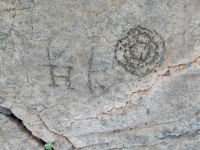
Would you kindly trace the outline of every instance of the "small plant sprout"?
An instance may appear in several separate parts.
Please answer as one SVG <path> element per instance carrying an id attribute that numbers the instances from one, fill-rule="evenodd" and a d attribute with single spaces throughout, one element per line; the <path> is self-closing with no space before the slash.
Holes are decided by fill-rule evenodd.
<path id="1" fill-rule="evenodd" d="M 54 150 L 52 149 L 53 145 L 52 142 L 49 142 L 44 145 L 45 149 L 46 150 Z"/>

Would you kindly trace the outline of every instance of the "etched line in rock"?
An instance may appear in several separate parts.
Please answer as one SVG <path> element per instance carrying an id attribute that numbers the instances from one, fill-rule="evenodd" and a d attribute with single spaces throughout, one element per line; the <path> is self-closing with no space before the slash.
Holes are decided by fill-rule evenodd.
<path id="1" fill-rule="evenodd" d="M 47 66 L 50 67 L 50 75 L 52 84 L 50 85 L 54 87 L 57 86 L 55 82 L 54 75 L 55 77 L 54 72 L 54 68 L 58 66 L 56 66 L 51 64 Z"/>
<path id="2" fill-rule="evenodd" d="M 92 70 L 93 60 L 94 54 L 92 50 L 91 57 L 89 59 L 88 63 L 89 67 L 88 74 L 88 87 L 90 92 L 93 92 L 92 86 L 91 75 Z"/>
<path id="3" fill-rule="evenodd" d="M 73 67 L 69 66 L 65 66 L 67 67 L 63 67 L 67 69 L 66 74 L 67 75 L 55 75 L 54 71 L 53 70 L 55 68 L 52 68 L 53 73 L 52 72 L 53 77 L 60 78 L 64 78 L 65 79 L 64 83 L 65 82 L 64 84 L 67 86 L 68 86 L 69 89 L 75 89 L 71 87 L 71 81 L 70 76 L 71 78 L 71 72 L 73 69 Z M 54 81 L 55 85 L 57 86 L 59 85 L 55 83 L 55 79 Z"/>

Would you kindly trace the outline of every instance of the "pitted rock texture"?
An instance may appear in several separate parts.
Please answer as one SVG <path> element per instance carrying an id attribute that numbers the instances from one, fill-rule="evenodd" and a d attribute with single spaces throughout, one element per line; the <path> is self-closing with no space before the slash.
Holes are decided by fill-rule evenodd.
<path id="1" fill-rule="evenodd" d="M 147 74 L 153 71 L 159 64 L 162 61 L 165 50 L 165 45 L 160 36 L 155 31 L 151 31 L 145 28 L 143 28 L 139 26 L 135 27 L 137 28 L 132 28 L 127 34 L 127 36 L 117 42 L 115 53 L 115 57 L 117 60 L 119 65 L 121 65 L 126 70 L 132 74 L 136 75 L 140 77 L 144 77 Z"/>
<path id="2" fill-rule="evenodd" d="M 200 61 L 200 0 L 73 0 L 0 0 L 0 112 L 7 114 L 11 113 L 4 108 L 9 109 L 16 117 L 20 119 L 29 131 L 35 136 L 46 142 L 53 142 L 55 150 L 90 149 L 98 150 L 117 149 L 142 149 L 147 150 L 155 149 L 162 150 L 171 149 L 190 150 L 199 149 L 199 131 L 200 125 L 199 121 Z M 115 48 L 120 39 L 129 37 L 128 32 L 133 36 L 130 41 L 136 45 L 130 43 L 131 48 L 125 52 L 124 46 Z M 162 47 L 165 42 L 165 48 Z"/>

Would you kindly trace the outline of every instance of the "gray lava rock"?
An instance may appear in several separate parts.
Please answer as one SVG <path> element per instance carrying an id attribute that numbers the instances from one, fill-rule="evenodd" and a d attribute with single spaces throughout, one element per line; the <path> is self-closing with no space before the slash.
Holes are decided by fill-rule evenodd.
<path id="1" fill-rule="evenodd" d="M 55 150 L 88 149 L 102 150 L 111 149 L 161 149 L 177 149 L 186 150 L 199 148 L 199 114 L 200 106 L 199 99 L 200 50 L 200 0 L 103 0 L 22 0 L 0 0 L 0 113 L 7 114 L 3 109 L 7 108 L 18 118 L 22 121 L 24 125 L 31 133 L 45 142 L 53 142 Z M 12 140 L 11 145 L 17 150 L 16 144 L 22 147 L 27 147 L 20 138 L 14 139 L 10 136 L 0 136 L 2 142 Z M 15 126 L 12 121 L 10 126 L 4 126 L 5 122 L 3 120 L 4 135 L 10 130 Z M 23 131 L 16 129 L 16 135 L 25 135 Z M 35 140 L 29 149 L 33 149 L 38 146 Z M 9 147 L 7 142 L 2 148 Z M 32 142 L 28 136 L 27 141 Z"/>

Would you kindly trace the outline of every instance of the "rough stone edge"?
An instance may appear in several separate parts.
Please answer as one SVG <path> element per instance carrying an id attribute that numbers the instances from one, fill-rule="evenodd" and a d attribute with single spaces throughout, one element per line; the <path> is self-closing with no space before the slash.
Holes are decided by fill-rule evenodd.
<path id="1" fill-rule="evenodd" d="M 8 109 L 1 106 L 0 107 L 0 113 L 4 115 L 6 115 L 6 117 L 7 117 L 12 121 L 15 123 L 16 123 L 16 125 L 22 129 L 22 131 L 28 135 L 34 140 L 39 144 L 37 145 L 41 145 L 42 148 L 46 142 L 39 138 L 33 135 L 31 131 L 29 130 L 28 129 L 23 123 L 23 121 L 15 116 L 12 112 L 12 111 Z"/>

